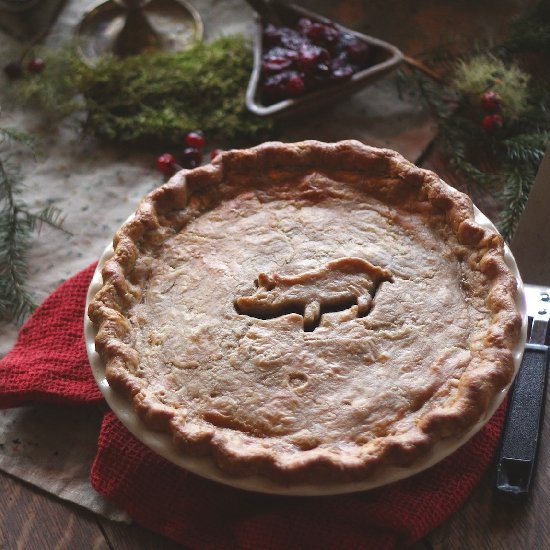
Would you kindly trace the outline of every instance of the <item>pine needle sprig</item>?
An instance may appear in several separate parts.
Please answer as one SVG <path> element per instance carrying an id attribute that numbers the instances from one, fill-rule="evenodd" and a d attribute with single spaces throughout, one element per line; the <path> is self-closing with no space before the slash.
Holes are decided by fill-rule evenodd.
<path id="1" fill-rule="evenodd" d="M 550 140 L 550 131 L 531 134 L 520 134 L 502 141 L 501 157 L 502 161 L 502 187 L 499 197 L 505 206 L 501 214 L 497 224 L 505 239 L 511 239 L 527 202 L 530 191 L 540 163 L 545 154 L 545 150 Z"/>
<path id="2" fill-rule="evenodd" d="M 39 141 L 33 136 L 16 128 L 8 127 L 0 127 L 0 145 L 7 143 L 9 144 L 18 143 L 24 145 L 35 157 L 39 149 Z"/>
<path id="3" fill-rule="evenodd" d="M 36 305 L 25 284 L 28 274 L 28 253 L 30 249 L 32 233 L 39 231 L 44 224 L 63 231 L 61 213 L 59 209 L 51 205 L 35 213 L 30 211 L 20 197 L 22 181 L 16 170 L 12 168 L 8 158 L 0 158 L 0 320 L 19 323 L 35 309 Z M 17 143 L 32 147 L 35 141 L 31 136 L 13 129 L 0 128 L 0 141 Z"/>
<path id="4" fill-rule="evenodd" d="M 502 141 L 505 156 L 511 164 L 518 163 L 523 165 L 530 164 L 538 166 L 544 156 L 546 144 L 550 142 L 550 132 L 543 132 L 534 134 L 521 134 Z"/>
<path id="5" fill-rule="evenodd" d="M 469 120 L 458 117 L 454 117 L 451 119 L 440 119 L 439 128 L 439 141 L 444 152 L 452 168 L 462 174 L 468 179 L 471 180 L 488 189 L 494 187 L 497 181 L 497 175 L 489 171 L 480 169 L 470 160 L 472 151 L 480 152 L 484 151 L 483 138 L 478 128 L 471 124 Z M 484 156 L 488 157 L 488 153 Z"/>
<path id="6" fill-rule="evenodd" d="M 520 218 L 525 208 L 530 190 L 532 186 L 536 171 L 518 163 L 511 165 L 506 165 L 503 170 L 506 175 L 502 190 L 499 194 L 499 198 L 507 206 L 502 211 L 499 219 L 497 225 L 505 240 L 511 240 Z"/>
<path id="7" fill-rule="evenodd" d="M 4 163 L 0 162 L 0 198 L 3 202 L 0 214 L 0 319 L 6 321 L 14 321 L 18 322 L 34 309 L 35 303 L 25 287 L 25 281 L 27 274 L 26 254 L 29 248 L 29 231 L 24 227 L 28 224 L 21 225 L 15 194 L 16 180 L 8 174 L 4 167 Z"/>

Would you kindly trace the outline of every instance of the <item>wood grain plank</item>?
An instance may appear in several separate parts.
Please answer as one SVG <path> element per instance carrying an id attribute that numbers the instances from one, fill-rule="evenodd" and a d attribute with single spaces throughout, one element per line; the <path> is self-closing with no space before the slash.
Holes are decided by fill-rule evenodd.
<path id="1" fill-rule="evenodd" d="M 0 550 L 42 550 L 46 549 L 65 550 L 108 550 L 109 546 L 93 514 L 85 510 L 64 502 L 16 479 L 0 471 Z"/>
<path id="2" fill-rule="evenodd" d="M 98 517 L 98 521 L 101 526 L 105 536 L 108 540 L 112 550 L 157 550 L 161 548 L 163 550 L 182 550 L 184 547 L 169 539 L 144 528 L 137 524 L 126 524 L 114 522 L 103 518 Z"/>

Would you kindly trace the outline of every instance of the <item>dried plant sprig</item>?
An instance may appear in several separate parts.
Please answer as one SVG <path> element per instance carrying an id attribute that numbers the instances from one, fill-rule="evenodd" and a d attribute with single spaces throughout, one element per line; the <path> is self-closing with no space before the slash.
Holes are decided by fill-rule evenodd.
<path id="1" fill-rule="evenodd" d="M 515 64 L 506 65 L 503 61 L 489 54 L 481 54 L 466 60 L 458 61 L 451 83 L 451 87 L 461 94 L 475 106 L 479 106 L 480 95 L 489 90 L 496 92 L 502 99 L 502 103 L 505 109 L 506 117 L 510 120 L 515 120 L 526 110 L 528 101 L 528 86 L 530 77 Z"/>

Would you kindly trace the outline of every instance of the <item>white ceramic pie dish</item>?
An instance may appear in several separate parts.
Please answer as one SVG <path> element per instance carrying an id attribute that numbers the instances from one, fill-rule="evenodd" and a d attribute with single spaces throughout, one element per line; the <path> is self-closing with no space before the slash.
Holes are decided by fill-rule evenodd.
<path id="1" fill-rule="evenodd" d="M 311 484 L 280 484 L 262 476 L 233 477 L 220 470 L 211 457 L 183 455 L 175 449 L 168 433 L 154 431 L 147 427 L 134 410 L 130 402 L 111 388 L 105 377 L 105 366 L 95 348 L 96 331 L 87 314 L 88 305 L 103 283 L 101 272 L 103 265 L 113 255 L 113 248 L 111 243 L 102 254 L 88 290 L 84 320 L 84 330 L 87 352 L 94 377 L 109 406 L 121 422 L 138 440 L 157 453 L 174 464 L 202 477 L 240 489 L 265 493 L 292 496 L 314 496 L 342 494 L 373 489 L 414 475 L 436 464 L 457 450 L 479 431 L 492 416 L 502 402 L 511 384 L 502 390 L 493 400 L 484 417 L 460 439 L 452 438 L 438 442 L 429 454 L 409 467 L 381 466 L 376 477 L 358 482 Z M 515 373 L 519 370 L 527 333 L 527 316 L 523 284 L 517 266 L 510 249 L 506 245 L 505 252 L 505 262 L 516 277 L 518 288 L 517 304 L 522 316 L 522 328 L 520 337 L 514 352 Z M 494 228 L 493 223 L 475 207 L 475 219 L 481 226 Z"/>

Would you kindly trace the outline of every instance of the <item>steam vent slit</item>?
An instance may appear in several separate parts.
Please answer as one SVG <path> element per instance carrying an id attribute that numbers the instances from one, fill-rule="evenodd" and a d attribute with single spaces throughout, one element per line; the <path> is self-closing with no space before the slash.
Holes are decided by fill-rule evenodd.
<path id="1" fill-rule="evenodd" d="M 360 258 L 347 257 L 329 262 L 317 270 L 306 271 L 298 274 L 288 275 L 260 273 L 255 281 L 256 291 L 253 295 L 237 297 L 234 303 L 236 313 L 263 319 L 270 319 L 292 313 L 303 315 L 303 326 L 305 331 L 312 331 L 319 325 L 322 315 L 329 312 L 342 311 L 357 305 L 357 317 L 364 317 L 370 312 L 375 294 L 382 281 L 392 281 L 392 274 L 389 270 L 372 264 Z"/>

